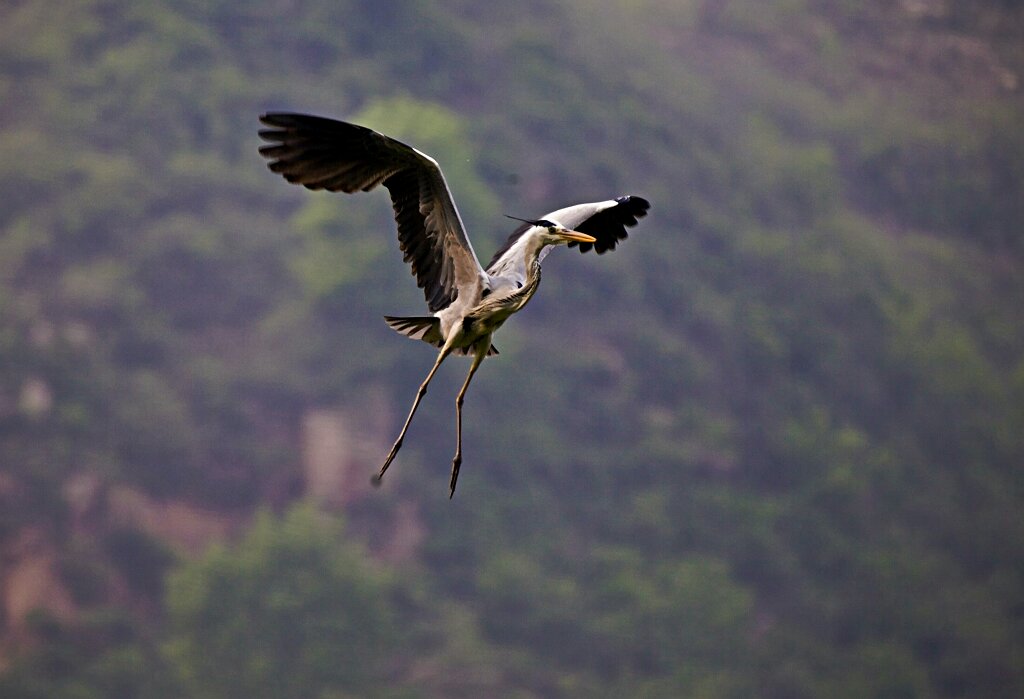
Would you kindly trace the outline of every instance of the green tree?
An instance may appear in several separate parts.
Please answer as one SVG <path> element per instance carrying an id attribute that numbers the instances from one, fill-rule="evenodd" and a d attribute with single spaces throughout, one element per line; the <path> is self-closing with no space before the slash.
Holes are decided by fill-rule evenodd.
<path id="1" fill-rule="evenodd" d="M 169 638 L 164 649 L 188 696 L 200 698 L 265 697 L 278 699 L 366 695 L 387 674 L 388 648 L 398 637 L 387 599 L 389 578 L 373 566 L 359 547 L 345 542 L 341 523 L 301 505 L 278 519 L 264 511 L 236 547 L 217 547 L 171 574 L 168 585 Z"/>

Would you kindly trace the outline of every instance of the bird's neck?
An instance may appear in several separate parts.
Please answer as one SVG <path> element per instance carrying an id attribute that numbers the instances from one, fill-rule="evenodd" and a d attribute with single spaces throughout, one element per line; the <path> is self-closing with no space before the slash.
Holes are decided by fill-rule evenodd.
<path id="1" fill-rule="evenodd" d="M 470 312 L 470 317 L 479 318 L 487 317 L 493 314 L 500 314 L 505 317 L 520 310 L 527 304 L 538 288 L 541 277 L 541 268 L 539 260 L 535 257 L 527 263 L 526 276 L 525 282 L 521 287 L 506 295 L 493 295 L 485 298 Z"/>
<path id="2" fill-rule="evenodd" d="M 502 256 L 501 261 L 497 263 L 491 268 L 490 273 L 496 276 L 515 279 L 527 284 L 534 274 L 539 274 L 539 267 L 544 258 L 553 246 L 546 245 L 540 240 L 533 237 L 519 239 L 513 247 Z"/>
<path id="3" fill-rule="evenodd" d="M 527 276 L 531 273 L 530 270 L 534 263 L 540 264 L 553 247 L 549 244 L 547 244 L 538 238 L 531 238 L 527 243 L 524 258 Z"/>
<path id="4" fill-rule="evenodd" d="M 523 286 L 505 299 L 513 305 L 515 312 L 523 308 L 536 291 L 539 285 L 541 277 L 541 270 L 540 259 L 539 256 L 527 261 L 526 280 Z"/>

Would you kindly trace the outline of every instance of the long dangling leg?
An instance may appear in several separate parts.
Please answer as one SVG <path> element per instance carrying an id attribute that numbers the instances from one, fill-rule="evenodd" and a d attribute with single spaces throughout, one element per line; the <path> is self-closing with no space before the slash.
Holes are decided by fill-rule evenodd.
<path id="1" fill-rule="evenodd" d="M 462 460 L 462 408 L 466 391 L 477 369 L 487 355 L 490 344 L 490 337 L 486 336 L 476 343 L 473 361 L 465 381 L 458 394 L 456 400 L 457 424 L 457 446 L 455 455 L 453 459 L 450 486 L 450 500 L 453 496 Z"/>
<path id="2" fill-rule="evenodd" d="M 418 390 L 410 411 L 403 427 L 378 474 L 373 479 L 374 485 L 379 485 L 383 475 L 397 455 L 402 445 L 403 440 L 419 404 L 426 392 L 429 384 L 441 364 L 451 351 L 451 348 L 446 345 L 439 354 L 432 368 Z"/>

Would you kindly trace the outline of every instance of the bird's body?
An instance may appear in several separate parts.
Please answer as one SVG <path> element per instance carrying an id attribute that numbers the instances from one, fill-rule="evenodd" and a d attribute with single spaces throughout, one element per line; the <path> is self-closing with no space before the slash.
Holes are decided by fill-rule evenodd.
<path id="1" fill-rule="evenodd" d="M 426 299 L 431 316 L 385 317 L 388 324 L 402 335 L 427 342 L 440 350 L 433 367 L 420 387 L 403 428 L 377 476 L 378 482 L 394 459 L 427 387 L 443 360 L 452 353 L 472 356 L 472 365 L 457 398 L 457 445 L 450 484 L 450 495 L 454 493 L 461 462 L 461 424 L 463 400 L 470 381 L 485 356 L 498 354 L 492 343 L 492 336 L 512 314 L 522 309 L 537 290 L 541 276 L 541 262 L 553 245 L 566 244 L 602 254 L 627 236 L 625 227 L 635 225 L 650 207 L 646 200 L 634 196 L 562 208 L 537 220 L 524 220 L 484 269 L 476 257 L 439 166 L 429 155 L 365 127 L 320 117 L 286 113 L 271 113 L 259 117 L 270 128 L 259 133 L 269 143 L 259 151 L 270 160 L 269 169 L 306 188 L 346 192 L 369 191 L 382 184 L 389 190 L 395 212 L 400 246 Z"/>

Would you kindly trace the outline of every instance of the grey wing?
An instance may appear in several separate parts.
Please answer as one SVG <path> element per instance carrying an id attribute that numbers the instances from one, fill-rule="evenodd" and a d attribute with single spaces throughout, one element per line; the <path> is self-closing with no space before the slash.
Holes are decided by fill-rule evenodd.
<path id="1" fill-rule="evenodd" d="M 597 240 L 593 243 L 569 243 L 570 247 L 579 246 L 581 253 L 587 253 L 592 247 L 598 255 L 614 249 L 619 241 L 626 239 L 628 235 L 626 228 L 637 225 L 639 219 L 646 215 L 650 205 L 646 199 L 636 196 L 623 196 L 613 200 L 572 206 L 548 214 L 544 218 L 557 222 L 567 228 L 594 236 Z"/>
<path id="2" fill-rule="evenodd" d="M 401 142 L 362 126 L 316 116 L 288 113 L 269 113 L 261 116 L 259 121 L 271 128 L 259 132 L 260 137 L 270 144 L 260 147 L 260 153 L 269 160 L 268 167 L 289 181 L 311 189 L 346 192 L 369 191 L 382 184 L 389 190 L 397 223 L 400 246 L 432 313 L 440 311 L 456 300 L 461 292 L 470 297 L 483 282 L 484 272 L 473 250 L 440 168 L 431 157 Z"/>

